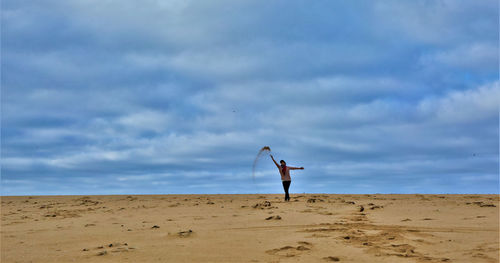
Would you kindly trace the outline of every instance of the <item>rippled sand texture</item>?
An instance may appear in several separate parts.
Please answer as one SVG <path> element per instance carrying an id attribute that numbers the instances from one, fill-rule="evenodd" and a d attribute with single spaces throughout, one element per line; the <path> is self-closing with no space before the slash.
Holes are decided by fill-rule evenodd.
<path id="1" fill-rule="evenodd" d="M 1 197 L 1 262 L 249 262 L 475 262 L 499 262 L 499 195 L 334 195 L 318 194 L 292 195 L 291 202 L 284 203 L 281 195 L 199 195 L 61 196 Z"/>

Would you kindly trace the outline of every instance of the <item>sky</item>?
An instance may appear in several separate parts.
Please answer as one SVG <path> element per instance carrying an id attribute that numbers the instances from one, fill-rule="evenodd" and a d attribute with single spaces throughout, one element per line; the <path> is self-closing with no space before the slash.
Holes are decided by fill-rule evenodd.
<path id="1" fill-rule="evenodd" d="M 276 159 L 306 169 L 292 171 L 290 193 L 465 193 L 499 193 L 499 3 L 495 0 L 330 1 L 282 0 L 223 0 L 201 1 L 183 0 L 145 1 L 111 0 L 45 0 L 39 1 L 3 0 L 1 11 L 1 195 L 180 194 L 283 193 L 279 172 L 267 155 L 258 160 L 254 181 L 252 177 L 252 165 L 260 147 L 270 146 Z"/>

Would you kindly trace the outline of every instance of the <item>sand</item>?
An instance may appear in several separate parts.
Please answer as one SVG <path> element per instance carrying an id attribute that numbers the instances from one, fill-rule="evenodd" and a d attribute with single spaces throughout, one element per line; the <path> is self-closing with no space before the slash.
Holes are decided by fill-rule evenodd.
<path id="1" fill-rule="evenodd" d="M 283 202 L 283 194 L 271 195 L 148 195 L 72 196 L 2 196 L 1 201 L 1 262 L 247 262 L 499 262 L 499 195 L 353 195 L 291 194 L 291 202 Z"/>
<path id="2" fill-rule="evenodd" d="M 252 177 L 253 183 L 255 180 L 255 173 L 257 165 L 257 164 L 259 161 L 260 160 L 267 156 L 271 153 L 271 150 L 269 146 L 263 146 L 259 151 L 253 163 L 252 168 Z"/>

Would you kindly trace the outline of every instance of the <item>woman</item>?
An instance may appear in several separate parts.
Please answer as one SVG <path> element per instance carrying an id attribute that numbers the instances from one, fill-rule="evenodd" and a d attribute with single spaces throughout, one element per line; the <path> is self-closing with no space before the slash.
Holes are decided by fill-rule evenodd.
<path id="1" fill-rule="evenodd" d="M 286 162 L 283 160 L 280 161 L 281 166 L 277 163 L 272 155 L 270 155 L 270 156 L 277 167 L 279 169 L 283 186 L 285 193 L 285 201 L 289 201 L 290 199 L 288 191 L 291 183 L 290 170 L 295 170 L 299 169 L 303 170 L 305 168 L 301 167 L 296 167 L 286 166 Z"/>

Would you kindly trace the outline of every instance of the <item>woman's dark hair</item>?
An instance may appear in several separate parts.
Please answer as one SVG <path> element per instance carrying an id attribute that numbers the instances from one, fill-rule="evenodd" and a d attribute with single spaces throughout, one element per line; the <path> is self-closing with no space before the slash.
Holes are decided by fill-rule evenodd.
<path id="1" fill-rule="evenodd" d="M 285 163 L 285 164 L 287 163 L 283 160 L 280 160 L 280 163 Z"/>

